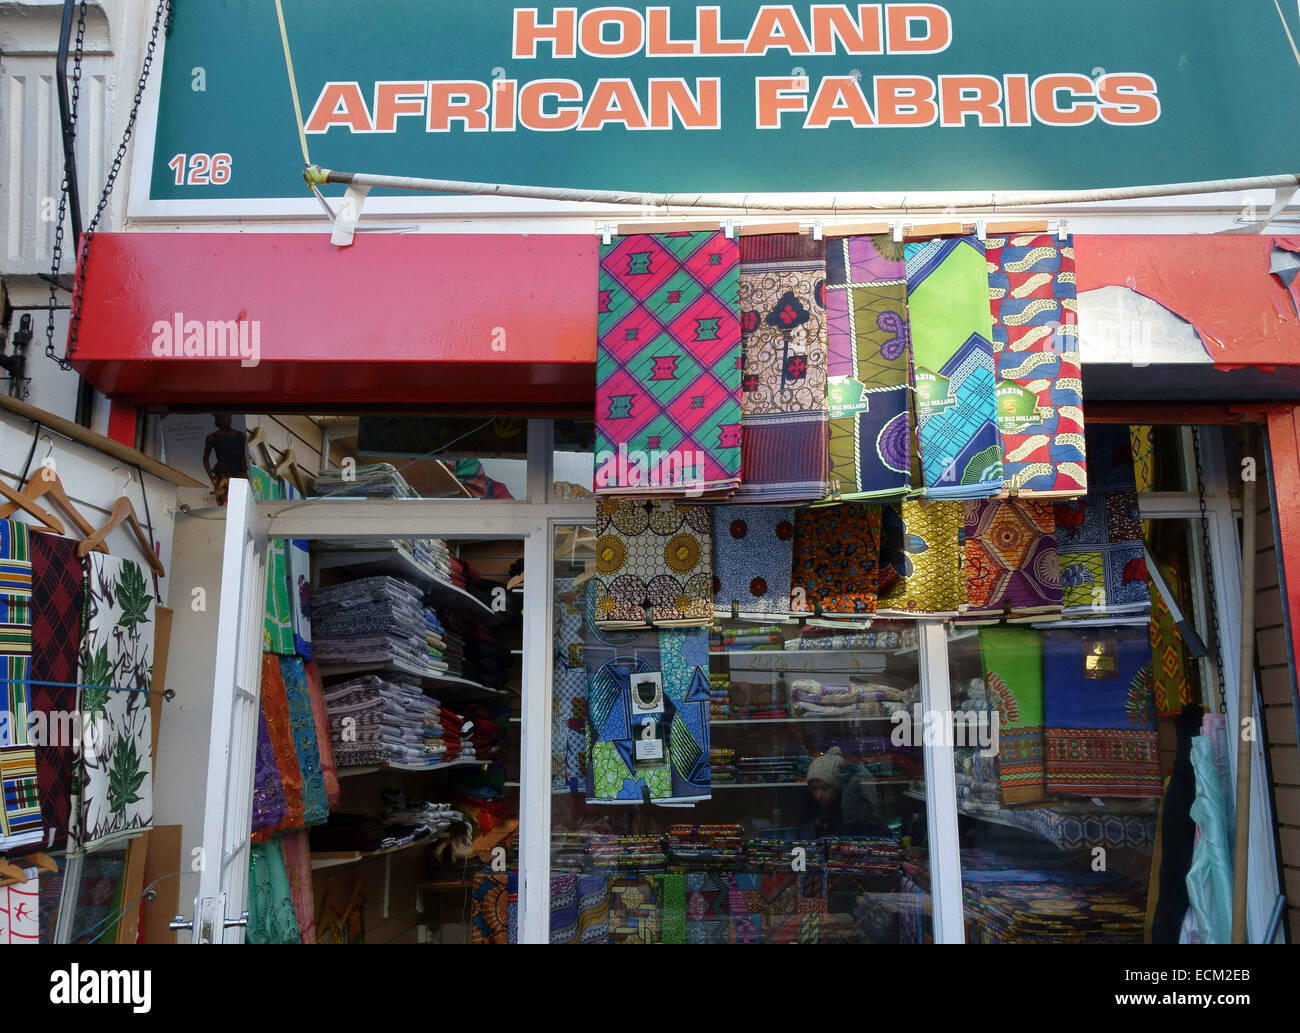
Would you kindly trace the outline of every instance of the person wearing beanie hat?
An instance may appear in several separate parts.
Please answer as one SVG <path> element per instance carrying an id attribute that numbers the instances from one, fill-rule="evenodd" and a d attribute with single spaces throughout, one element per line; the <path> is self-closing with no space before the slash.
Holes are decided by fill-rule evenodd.
<path id="1" fill-rule="evenodd" d="M 869 788 L 858 784 L 872 781 L 862 776 L 850 780 L 850 769 L 839 747 L 833 747 L 810 763 L 807 778 L 810 794 L 800 826 L 800 838 L 811 839 L 825 836 L 882 834 L 888 830 L 875 818 Z M 846 786 L 854 789 L 852 803 L 845 798 Z"/>

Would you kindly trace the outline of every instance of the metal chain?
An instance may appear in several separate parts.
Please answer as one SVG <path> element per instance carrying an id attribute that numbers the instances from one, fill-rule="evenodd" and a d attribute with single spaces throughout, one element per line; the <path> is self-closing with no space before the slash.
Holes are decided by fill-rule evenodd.
<path id="1" fill-rule="evenodd" d="M 1218 614 L 1213 558 L 1209 532 L 1209 525 L 1200 442 L 1199 428 L 1194 425 L 1191 429 L 1196 473 L 1198 498 L 1200 514 L 1201 542 L 1203 565 L 1205 573 L 1209 629 L 1211 633 L 1211 643 L 1219 688 L 1219 713 L 1226 713 L 1226 683 L 1223 671 L 1220 626 Z"/>
<path id="2" fill-rule="evenodd" d="M 55 316 L 59 286 L 58 279 L 62 262 L 62 255 L 70 187 L 66 161 L 62 180 L 53 242 L 45 353 L 48 358 L 58 363 L 60 369 L 67 371 L 72 368 L 67 356 L 61 358 L 56 355 L 54 346 Z M 87 7 L 86 0 L 82 0 L 79 6 L 73 65 L 72 86 L 69 104 L 68 121 L 74 140 L 77 117 L 84 50 Z"/>
<path id="3" fill-rule="evenodd" d="M 159 33 L 171 8 L 171 0 L 159 0 L 131 108 L 122 137 L 110 167 L 105 184 L 94 214 L 84 231 L 76 270 L 66 353 L 59 365 L 71 369 L 70 360 L 75 351 L 82 317 L 81 306 L 88 260 L 92 242 L 108 204 L 128 148 L 134 129 L 155 54 Z M 78 71 L 80 53 L 78 49 Z"/>

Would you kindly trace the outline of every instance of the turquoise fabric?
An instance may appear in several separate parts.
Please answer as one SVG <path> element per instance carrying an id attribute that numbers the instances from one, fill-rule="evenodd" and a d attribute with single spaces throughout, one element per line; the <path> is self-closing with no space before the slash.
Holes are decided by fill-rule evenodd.
<path id="1" fill-rule="evenodd" d="M 1225 796 L 1211 741 L 1207 735 L 1192 738 L 1191 756 L 1196 782 L 1196 798 L 1189 812 L 1201 835 L 1193 848 L 1193 857 L 1186 881 L 1191 906 L 1196 917 L 1201 943 L 1228 944 L 1231 938 L 1233 883 L 1233 831 L 1229 820 Z"/>
<path id="2" fill-rule="evenodd" d="M 254 844 L 251 849 L 247 908 L 249 915 L 245 935 L 246 942 L 253 944 L 296 944 L 302 942 L 282 852 L 278 840 L 274 839 L 264 844 Z"/>
<path id="3" fill-rule="evenodd" d="M 321 825 L 328 821 L 329 811 L 313 712 L 303 661 L 296 656 L 280 658 L 281 675 L 285 687 L 296 752 L 302 776 L 302 788 L 305 826 Z"/>

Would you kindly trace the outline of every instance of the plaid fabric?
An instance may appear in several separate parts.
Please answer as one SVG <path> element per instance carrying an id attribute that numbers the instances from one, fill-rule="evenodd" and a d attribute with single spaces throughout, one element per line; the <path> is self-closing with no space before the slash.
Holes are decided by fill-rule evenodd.
<path id="1" fill-rule="evenodd" d="M 44 826 L 54 838 L 46 845 L 57 849 L 66 840 L 69 821 L 71 777 L 75 755 L 71 744 L 54 740 L 54 714 L 75 714 L 77 706 L 77 690 L 69 686 L 77 681 L 77 647 L 80 640 L 84 592 L 83 568 L 74 541 L 48 534 L 35 534 L 31 540 L 33 576 L 33 603 L 31 675 L 33 682 L 58 682 L 64 685 L 31 685 L 34 712 L 45 714 L 51 731 L 45 747 L 37 751 L 37 769 Z"/>
<path id="2" fill-rule="evenodd" d="M 24 523 L 0 520 L 0 671 L 4 680 L 0 700 L 0 746 L 28 745 L 28 718 L 31 708 L 30 686 L 25 681 L 30 677 L 32 568 L 30 558 L 29 529 Z"/>
<path id="3" fill-rule="evenodd" d="M 35 749 L 29 746 L 0 747 L 0 790 L 3 794 L 3 804 L 0 808 L 0 847 L 8 849 L 30 842 L 39 842 L 41 837 L 41 810 L 38 791 Z"/>
<path id="4" fill-rule="evenodd" d="M 598 322 L 595 485 L 597 493 L 626 494 L 631 490 L 663 495 L 732 493 L 741 480 L 741 351 L 738 312 L 738 246 L 719 232 L 624 236 L 601 250 Z"/>

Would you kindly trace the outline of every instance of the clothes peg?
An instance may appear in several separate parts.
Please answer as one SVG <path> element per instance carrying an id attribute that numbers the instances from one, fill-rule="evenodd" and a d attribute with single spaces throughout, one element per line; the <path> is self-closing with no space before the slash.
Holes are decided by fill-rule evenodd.
<path id="1" fill-rule="evenodd" d="M 603 245 L 608 247 L 611 243 L 612 235 L 612 229 L 609 223 L 601 224 L 600 231 Z"/>
<path id="2" fill-rule="evenodd" d="M 902 243 L 904 231 L 903 224 L 898 221 L 893 221 L 890 225 L 892 240 L 895 243 Z"/>
<path id="3" fill-rule="evenodd" d="M 818 219 L 813 221 L 813 239 L 816 241 L 822 241 L 824 238 L 824 225 L 822 220 Z"/>
<path id="4" fill-rule="evenodd" d="M 1058 224 L 1058 232 L 1057 230 L 1058 241 L 1064 242 L 1069 237 L 1069 223 L 1067 219 L 1061 219 Z"/>
<path id="5" fill-rule="evenodd" d="M 731 240 L 735 239 L 736 235 L 736 230 L 733 219 L 727 218 L 723 224 L 723 228 L 726 239 Z"/>
<path id="6" fill-rule="evenodd" d="M 984 219 L 976 219 L 976 236 L 981 240 L 987 239 L 987 221 Z"/>

